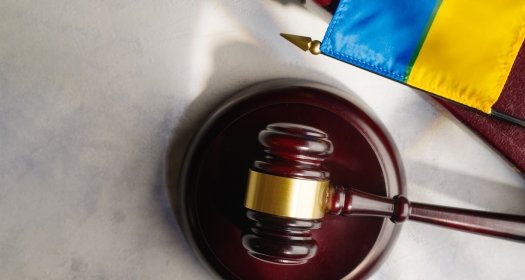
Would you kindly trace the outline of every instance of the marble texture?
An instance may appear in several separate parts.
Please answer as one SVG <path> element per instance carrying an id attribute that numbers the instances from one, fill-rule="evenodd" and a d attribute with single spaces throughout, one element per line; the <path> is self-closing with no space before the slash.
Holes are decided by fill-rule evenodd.
<path id="1" fill-rule="evenodd" d="M 168 147 L 174 138 L 181 142 L 175 154 L 181 154 L 197 118 L 235 89 L 266 79 L 292 77 L 328 82 L 358 95 L 375 111 L 391 133 L 401 153 L 407 172 L 409 198 L 417 201 L 520 214 L 525 214 L 525 179 L 485 144 L 417 91 L 325 57 L 304 54 L 278 36 L 279 32 L 303 34 L 321 39 L 327 24 L 325 15 L 293 5 L 293 1 L 161 0 L 148 1 L 2 0 L 0 6 L 0 272 L 2 279 L 208 279 L 212 277 L 197 260 L 186 243 L 172 214 L 165 191 L 164 165 Z M 410 223 L 405 226 L 390 256 L 372 279 L 521 279 L 525 273 L 525 245 Z"/>

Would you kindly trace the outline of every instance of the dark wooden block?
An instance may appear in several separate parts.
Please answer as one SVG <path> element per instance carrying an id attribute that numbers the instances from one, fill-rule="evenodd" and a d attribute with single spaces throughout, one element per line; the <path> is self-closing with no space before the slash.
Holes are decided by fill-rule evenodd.
<path id="1" fill-rule="evenodd" d="M 238 93 L 231 99 L 215 110 L 200 128 L 189 147 L 181 171 L 177 188 L 170 191 L 180 225 L 193 248 L 205 264 L 224 278 L 266 279 L 338 279 L 347 276 L 360 278 L 372 272 L 382 260 L 395 238 L 400 227 L 383 218 L 377 217 L 351 217 L 342 219 L 334 216 L 325 216 L 321 229 L 312 231 L 319 248 L 316 256 L 304 265 L 279 265 L 263 262 L 249 256 L 241 243 L 241 235 L 247 231 L 250 224 L 245 215 L 246 211 L 243 205 L 249 168 L 262 151 L 257 142 L 257 134 L 270 123 L 287 122 L 313 126 L 326 132 L 334 144 L 334 155 L 325 161 L 333 183 L 350 186 L 356 186 L 369 193 L 391 197 L 405 192 L 404 176 L 397 152 L 386 132 L 362 105 L 353 97 L 326 86 L 305 82 L 285 80 L 255 85 Z"/>

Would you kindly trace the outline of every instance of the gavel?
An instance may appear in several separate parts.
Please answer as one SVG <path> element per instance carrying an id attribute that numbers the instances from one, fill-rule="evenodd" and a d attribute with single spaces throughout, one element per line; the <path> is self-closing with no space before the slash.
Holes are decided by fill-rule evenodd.
<path id="1" fill-rule="evenodd" d="M 246 216 L 253 222 L 249 231 L 243 234 L 242 243 L 248 254 L 260 260 L 276 264 L 293 265 L 303 264 L 315 256 L 317 249 L 317 242 L 313 239 L 311 230 L 319 229 L 325 213 L 344 216 L 361 215 L 387 217 L 394 223 L 401 223 L 407 220 L 412 220 L 484 235 L 525 242 L 525 216 L 496 213 L 411 202 L 404 196 L 398 195 L 392 198 L 366 193 L 355 188 L 331 185 L 329 179 L 330 173 L 323 166 L 323 161 L 331 155 L 334 148 L 326 133 L 318 129 L 303 125 L 287 123 L 275 123 L 269 125 L 259 133 L 258 139 L 264 150 L 264 157 L 255 161 L 250 169 L 245 200 Z"/>

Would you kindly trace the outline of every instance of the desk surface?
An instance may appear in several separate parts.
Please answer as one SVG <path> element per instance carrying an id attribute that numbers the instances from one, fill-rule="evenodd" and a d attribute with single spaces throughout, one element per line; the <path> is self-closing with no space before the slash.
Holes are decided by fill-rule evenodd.
<path id="1" fill-rule="evenodd" d="M 168 145 L 182 125 L 192 128 L 194 119 L 232 91 L 261 80 L 286 77 L 304 78 L 333 84 L 357 95 L 375 111 L 392 135 L 400 151 L 407 172 L 408 192 L 411 200 L 525 215 L 525 180 L 485 144 L 417 91 L 325 57 L 304 54 L 278 36 L 281 31 L 321 38 L 328 23 L 322 17 L 286 1 L 178 1 L 170 0 L 148 1 L 33 1 L 21 0 L 0 2 L 0 172 L 0 274 L 9 279 L 205 279 L 211 277 L 190 251 L 171 212 L 165 192 L 164 165 Z M 525 245 L 452 231 L 414 223 L 407 223 L 387 260 L 372 278 L 379 279 L 517 279 L 525 276 Z"/>

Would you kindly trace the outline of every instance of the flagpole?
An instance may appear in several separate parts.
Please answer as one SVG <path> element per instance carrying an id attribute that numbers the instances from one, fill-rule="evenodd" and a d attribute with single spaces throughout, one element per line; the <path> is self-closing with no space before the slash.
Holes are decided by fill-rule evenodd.
<path id="1" fill-rule="evenodd" d="M 506 114 L 493 109 L 492 108 L 490 115 L 491 116 L 497 119 L 503 120 L 504 121 L 509 122 L 513 124 L 518 125 L 525 128 L 525 120 L 520 119 Z"/>

